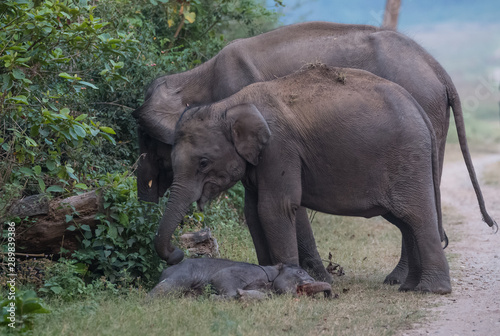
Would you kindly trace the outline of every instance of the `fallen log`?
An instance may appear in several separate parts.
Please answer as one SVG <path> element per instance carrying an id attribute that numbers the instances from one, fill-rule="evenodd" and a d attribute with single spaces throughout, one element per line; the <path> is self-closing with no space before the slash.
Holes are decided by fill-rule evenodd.
<path id="1" fill-rule="evenodd" d="M 16 255 L 30 257 L 35 256 L 52 255 L 56 257 L 69 255 L 80 247 L 80 241 L 83 236 L 80 230 L 67 230 L 69 226 L 79 227 L 86 224 L 93 231 L 100 222 L 96 219 L 96 215 L 103 212 L 103 200 L 94 190 L 82 194 L 62 199 L 51 199 L 46 195 L 35 195 L 24 198 L 14 203 L 9 210 L 9 216 L 21 218 L 21 223 L 16 226 Z M 190 232 L 179 237 L 181 246 L 186 249 L 192 257 L 206 256 L 211 257 L 218 257 L 219 253 L 217 241 L 212 235 L 210 229 L 206 228 L 197 232 Z M 62 247 L 64 252 L 60 253 Z"/>
<path id="2" fill-rule="evenodd" d="M 88 225 L 93 230 L 99 222 L 95 217 L 98 212 L 102 209 L 102 198 L 94 191 L 90 191 L 82 194 L 62 199 L 54 199 L 50 200 L 46 195 L 36 195 L 24 198 L 14 203 L 9 210 L 9 216 L 18 217 L 22 220 L 20 224 L 16 225 L 16 252 L 21 255 L 30 254 L 59 255 L 62 248 L 70 253 L 78 249 L 82 235 L 79 230 L 70 231 L 66 229 L 73 224 L 77 227 L 84 225 Z"/>
<path id="3" fill-rule="evenodd" d="M 213 237 L 209 228 L 206 228 L 196 232 L 189 232 L 184 234 L 179 237 L 181 247 L 188 250 L 191 257 L 198 257 L 205 256 L 213 258 L 220 256 L 219 252 L 217 240 Z"/>

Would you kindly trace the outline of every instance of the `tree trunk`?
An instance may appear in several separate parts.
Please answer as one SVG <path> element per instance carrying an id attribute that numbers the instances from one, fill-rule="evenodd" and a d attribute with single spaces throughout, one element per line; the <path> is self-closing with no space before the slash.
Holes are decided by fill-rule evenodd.
<path id="1" fill-rule="evenodd" d="M 399 11 L 401 3 L 401 0 L 387 0 L 386 4 L 386 8 L 384 13 L 384 17 L 382 25 L 383 29 L 384 28 L 395 30 L 397 30 L 397 27 Z"/>
<path id="2" fill-rule="evenodd" d="M 62 248 L 70 252 L 77 250 L 79 246 L 81 235 L 80 230 L 68 231 L 67 228 L 72 225 L 78 227 L 82 225 L 88 225 L 93 230 L 99 222 L 95 217 L 98 212 L 102 209 L 102 199 L 93 191 L 83 194 L 70 197 L 63 199 L 57 199 L 49 200 L 46 195 L 36 195 L 28 197 L 16 202 L 9 208 L 9 216 L 16 216 L 22 219 L 22 223 L 16 226 L 16 254 L 33 254 L 56 255 L 60 254 Z M 66 216 L 72 216 L 72 219 Z"/>

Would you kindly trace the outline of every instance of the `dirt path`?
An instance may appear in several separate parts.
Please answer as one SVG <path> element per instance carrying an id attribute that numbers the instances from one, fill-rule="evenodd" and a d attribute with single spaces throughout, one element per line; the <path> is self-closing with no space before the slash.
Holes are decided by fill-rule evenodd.
<path id="1" fill-rule="evenodd" d="M 452 265 L 460 265 L 452 267 L 451 273 L 453 290 L 452 294 L 441 297 L 437 296 L 435 300 L 439 303 L 439 307 L 434 309 L 434 318 L 400 334 L 405 336 L 426 335 L 444 335 L 448 336 L 459 335 L 500 335 L 500 233 L 494 235 L 491 229 L 482 221 L 476 199 L 463 160 L 445 163 L 441 188 L 442 194 L 442 202 L 445 214 L 456 211 L 450 218 L 445 217 L 445 228 L 450 238 L 450 244 L 446 251 L 447 255 L 452 256 Z M 491 216 L 500 224 L 500 188 L 486 185 L 482 182 L 481 186 L 488 210 Z M 500 154 L 487 154 L 473 157 L 474 164 L 479 177 L 483 169 L 489 165 L 500 161 Z"/>

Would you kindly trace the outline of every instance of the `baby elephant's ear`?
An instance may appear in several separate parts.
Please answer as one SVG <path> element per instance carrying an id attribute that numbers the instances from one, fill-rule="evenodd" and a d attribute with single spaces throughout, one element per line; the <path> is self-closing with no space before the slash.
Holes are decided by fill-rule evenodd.
<path id="1" fill-rule="evenodd" d="M 271 134 L 267 123 L 258 109 L 252 104 L 241 104 L 227 110 L 226 118 L 229 122 L 232 140 L 240 156 L 253 165 L 258 165 L 259 155 L 269 139 Z"/>

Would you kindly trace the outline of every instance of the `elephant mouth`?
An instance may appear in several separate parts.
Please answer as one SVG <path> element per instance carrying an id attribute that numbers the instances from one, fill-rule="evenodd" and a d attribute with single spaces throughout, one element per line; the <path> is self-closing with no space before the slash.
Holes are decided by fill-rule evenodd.
<path id="1" fill-rule="evenodd" d="M 296 291 L 298 296 L 304 295 L 309 296 L 313 296 L 318 293 L 323 293 L 325 298 L 331 298 L 332 296 L 332 289 L 330 284 L 325 282 L 313 282 L 307 281 L 306 283 L 302 283 L 298 285 Z"/>
<path id="2" fill-rule="evenodd" d="M 197 205 L 198 211 L 202 212 L 203 211 L 205 206 L 209 200 L 209 198 L 204 195 L 202 195 L 197 201 Z"/>
<path id="3" fill-rule="evenodd" d="M 203 211 L 205 206 L 210 200 L 214 199 L 220 194 L 223 189 L 218 185 L 212 182 L 208 182 L 204 184 L 200 198 L 196 201 L 197 203 L 197 207 L 199 211 Z"/>

